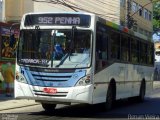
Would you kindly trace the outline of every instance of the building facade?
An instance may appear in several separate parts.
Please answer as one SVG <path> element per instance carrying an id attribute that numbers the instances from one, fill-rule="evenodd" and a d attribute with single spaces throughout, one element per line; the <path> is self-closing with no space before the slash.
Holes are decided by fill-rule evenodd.
<path id="1" fill-rule="evenodd" d="M 30 12 L 34 12 L 33 8 L 33 4 L 32 0 L 3 0 L 3 2 L 4 12 L 3 10 L 4 18 L 5 22 L 20 22 L 21 18 L 22 17 L 24 13 Z"/>
<path id="2" fill-rule="evenodd" d="M 132 25 L 130 29 L 132 29 L 139 34 L 146 36 L 150 38 L 152 37 L 153 26 L 152 25 L 152 16 L 153 6 L 151 0 L 112 0 L 114 1 L 108 0 L 57 0 L 10 0 L 2 0 L 5 1 L 5 7 L 4 11 L 5 21 L 7 22 L 9 21 L 16 22 L 20 21 L 22 16 L 24 13 L 33 12 L 62 12 L 66 11 L 72 12 L 76 11 L 91 12 L 96 14 L 106 19 L 115 23 L 123 26 L 127 26 L 127 22 L 132 20 L 128 19 L 128 15 L 134 20 L 136 24 Z"/>
<path id="3" fill-rule="evenodd" d="M 65 4 L 61 3 L 64 1 L 60 0 L 58 1 L 60 2 L 55 2 L 52 0 L 53 2 L 46 2 L 50 0 L 36 0 L 38 2 L 33 2 L 34 0 L 4 0 L 5 2 L 5 10 L 4 15 L 5 13 L 5 19 L 7 22 L 10 21 L 20 21 L 21 18 L 24 13 L 33 12 L 65 12 L 63 11 L 70 12 L 80 11 L 87 12 L 91 12 L 96 14 L 106 19 L 114 22 L 118 24 L 121 22 L 119 22 L 120 14 L 120 4 L 119 0 L 109 1 L 111 0 L 79 0 L 81 1 L 75 0 L 66 0 Z"/>
<path id="4" fill-rule="evenodd" d="M 89 12 L 94 13 L 98 15 L 103 18 L 118 24 L 120 23 L 120 4 L 119 0 L 113 0 L 115 1 L 109 0 L 66 0 L 66 1 L 64 4 L 62 0 L 58 0 L 62 2 L 58 3 L 54 2 L 50 3 L 36 2 L 34 4 L 34 11 L 37 12 L 41 11 L 48 12 L 68 11 L 72 12 L 76 11 Z M 44 9 L 39 9 L 42 8 Z"/>
<path id="5" fill-rule="evenodd" d="M 143 35 L 148 37 L 150 38 L 152 37 L 153 27 L 152 23 L 153 9 L 153 5 L 151 0 L 119 0 L 121 1 L 120 6 L 121 6 L 120 9 L 121 9 L 120 16 L 120 23 L 121 25 L 125 25 L 127 26 L 128 19 L 128 15 L 135 21 L 136 25 L 132 25 L 132 26 L 131 30 L 132 29 L 136 32 Z"/>

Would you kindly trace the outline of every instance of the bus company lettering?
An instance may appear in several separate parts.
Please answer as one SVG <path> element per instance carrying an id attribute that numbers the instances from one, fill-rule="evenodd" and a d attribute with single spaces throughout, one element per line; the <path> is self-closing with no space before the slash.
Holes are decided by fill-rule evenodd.
<path id="1" fill-rule="evenodd" d="M 72 24 L 79 25 L 80 23 L 80 18 L 78 17 L 55 17 L 55 24 L 69 24 L 67 25 L 71 24 L 72 26 Z"/>
<path id="2" fill-rule="evenodd" d="M 45 60 L 41 59 L 43 60 L 35 59 L 21 59 L 22 64 L 23 63 L 27 63 L 38 64 L 47 64 L 47 60 L 43 59 Z"/>

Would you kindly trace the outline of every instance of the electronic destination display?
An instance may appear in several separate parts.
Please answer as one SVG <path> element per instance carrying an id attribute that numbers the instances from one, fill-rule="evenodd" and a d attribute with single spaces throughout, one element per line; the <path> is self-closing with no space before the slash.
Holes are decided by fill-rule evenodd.
<path id="1" fill-rule="evenodd" d="M 90 15 L 78 14 L 29 14 L 31 15 L 26 15 L 25 21 L 24 24 L 26 26 L 41 25 L 49 25 L 47 26 L 54 25 L 62 25 L 67 26 L 72 25 L 85 27 L 89 27 L 90 25 L 91 17 Z"/>

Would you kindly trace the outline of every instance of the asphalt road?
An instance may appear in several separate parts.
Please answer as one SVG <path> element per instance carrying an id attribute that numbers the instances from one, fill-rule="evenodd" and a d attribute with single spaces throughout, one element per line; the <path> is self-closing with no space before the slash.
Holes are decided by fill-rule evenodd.
<path id="1" fill-rule="evenodd" d="M 152 94 L 146 97 L 144 102 L 142 103 L 138 103 L 133 101 L 135 100 L 128 100 L 118 101 L 116 102 L 116 106 L 111 110 L 107 112 L 102 110 L 101 109 L 100 105 L 78 105 L 66 106 L 58 105 L 55 112 L 51 114 L 46 113 L 40 105 L 38 105 L 27 107 L 9 110 L 3 111 L 1 111 L 2 115 L 1 113 L 0 119 L 5 120 L 94 120 L 106 120 L 115 118 L 120 119 L 118 118 L 127 119 L 149 119 L 149 120 L 153 119 L 160 120 L 160 89 L 155 89 Z M 4 119 L 7 118 L 9 119 Z"/>

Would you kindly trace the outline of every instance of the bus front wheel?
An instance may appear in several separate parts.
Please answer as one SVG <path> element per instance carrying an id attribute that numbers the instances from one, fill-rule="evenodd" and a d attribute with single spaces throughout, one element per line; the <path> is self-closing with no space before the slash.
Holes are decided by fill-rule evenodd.
<path id="1" fill-rule="evenodd" d="M 56 105 L 57 104 L 53 104 L 41 103 L 42 106 L 47 113 L 51 113 L 54 112 Z"/>

